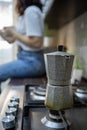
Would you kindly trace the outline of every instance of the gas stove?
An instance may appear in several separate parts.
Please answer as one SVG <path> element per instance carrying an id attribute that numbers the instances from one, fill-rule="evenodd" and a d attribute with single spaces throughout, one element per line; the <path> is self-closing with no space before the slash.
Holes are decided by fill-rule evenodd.
<path id="1" fill-rule="evenodd" d="M 6 130 L 3 127 L 1 120 L 3 116 L 4 116 L 7 109 L 7 107 L 11 97 L 15 95 L 19 97 L 20 101 L 19 105 L 19 109 L 17 122 L 17 126 L 14 128 L 11 129 L 14 130 L 59 130 L 59 129 L 55 128 L 52 127 L 55 123 L 57 127 L 59 125 L 54 122 L 54 121 L 58 122 L 60 124 L 60 130 L 82 130 L 87 130 L 87 106 L 79 101 L 80 100 L 75 99 L 74 104 L 74 106 L 70 109 L 62 111 L 52 111 L 45 107 L 44 102 L 43 100 L 43 105 L 41 100 L 35 101 L 31 100 L 33 103 L 29 103 L 30 99 L 28 99 L 29 97 L 30 90 L 31 88 L 23 86 L 7 86 L 2 93 L 0 97 L 0 130 Z M 61 127 L 61 125 L 63 126 L 65 127 Z M 35 104 L 34 104 L 35 102 L 37 103 Z M 65 124 L 67 125 L 62 125 Z M 35 87 L 34 85 L 33 87 Z M 52 124 L 53 122 L 53 125 Z"/>
<path id="2" fill-rule="evenodd" d="M 34 99 L 33 101 L 32 97 L 30 100 L 30 94 L 32 90 L 32 93 L 34 89 L 35 88 L 31 89 L 31 87 L 27 89 L 26 94 L 27 95 L 28 95 L 26 102 L 26 106 L 25 104 L 24 109 L 23 126 L 23 130 L 30 130 L 28 129 L 33 130 L 87 130 L 87 125 L 86 121 L 87 115 L 87 105 L 82 103 L 74 94 L 73 96 L 74 102 L 74 106 L 70 109 L 62 111 L 56 111 L 50 110 L 46 107 L 45 107 L 44 103 L 44 99 L 43 101 L 41 100 L 36 100 Z M 37 88 L 34 86 L 33 86 L 33 87 Z M 31 102 L 33 103 L 30 103 Z"/>

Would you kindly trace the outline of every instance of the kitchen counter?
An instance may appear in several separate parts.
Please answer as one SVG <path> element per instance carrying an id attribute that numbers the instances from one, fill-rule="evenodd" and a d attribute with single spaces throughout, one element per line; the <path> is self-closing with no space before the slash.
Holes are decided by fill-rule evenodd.
<path id="1" fill-rule="evenodd" d="M 70 23 L 70 22 L 78 17 L 87 11 L 87 1 L 85 0 L 54 0 L 54 2 L 46 18 L 46 23 L 48 23 L 48 26 L 52 29 L 59 29 L 64 26 L 68 23 Z"/>

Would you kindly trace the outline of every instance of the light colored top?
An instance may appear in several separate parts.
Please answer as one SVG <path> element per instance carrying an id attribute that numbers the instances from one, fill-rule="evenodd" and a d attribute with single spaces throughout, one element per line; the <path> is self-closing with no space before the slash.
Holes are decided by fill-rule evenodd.
<path id="1" fill-rule="evenodd" d="M 28 36 L 42 36 L 43 38 L 44 34 L 44 23 L 43 16 L 41 11 L 38 7 L 34 6 L 29 6 L 25 11 L 23 15 L 18 18 L 18 22 L 16 28 L 18 33 L 19 32 L 21 34 Z M 33 51 L 36 49 L 33 49 L 19 41 L 16 41 L 16 44 L 22 48 L 24 50 L 29 51 L 27 50 Z"/>

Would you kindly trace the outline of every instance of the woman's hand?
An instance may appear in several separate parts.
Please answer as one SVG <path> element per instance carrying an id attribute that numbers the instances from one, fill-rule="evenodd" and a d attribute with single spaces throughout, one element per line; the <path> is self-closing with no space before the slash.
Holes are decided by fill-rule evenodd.
<path id="1" fill-rule="evenodd" d="M 5 40 L 10 43 L 12 43 L 16 40 L 17 40 L 30 47 L 35 49 L 36 47 L 37 49 L 41 48 L 42 44 L 42 39 L 43 41 L 42 37 L 36 36 L 29 36 L 23 35 L 17 32 L 16 31 L 16 30 L 10 27 L 4 27 L 3 30 L 1 30 L 0 34 L 4 40 Z"/>
<path id="2" fill-rule="evenodd" d="M 8 35 L 10 38 L 10 36 L 14 37 L 14 33 L 15 29 L 12 27 L 4 27 L 3 30 L 7 37 Z"/>
<path id="3" fill-rule="evenodd" d="M 15 40 L 14 31 L 15 30 L 10 27 L 4 27 L 3 30 L 0 30 L 0 34 L 3 39 L 10 43 L 13 43 Z"/>

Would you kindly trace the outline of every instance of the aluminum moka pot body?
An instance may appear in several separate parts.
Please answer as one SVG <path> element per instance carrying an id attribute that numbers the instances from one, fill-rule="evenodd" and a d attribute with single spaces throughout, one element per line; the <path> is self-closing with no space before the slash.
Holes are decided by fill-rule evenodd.
<path id="1" fill-rule="evenodd" d="M 51 53 L 49 53 L 45 54 L 46 64 L 46 70 L 48 81 L 49 84 L 54 85 L 63 85 L 65 86 L 70 84 L 71 78 L 72 68 L 74 57 L 75 56 L 68 53 L 59 51 Z"/>
<path id="2" fill-rule="evenodd" d="M 45 105 L 50 109 L 55 110 L 63 110 L 71 108 L 73 105 L 73 98 L 71 85 L 70 80 L 71 82 L 72 65 L 73 66 L 74 55 L 69 54 L 65 52 L 55 52 L 53 53 L 49 53 L 45 55 L 46 61 L 47 61 L 46 65 L 46 69 L 48 81 L 46 93 Z"/>

